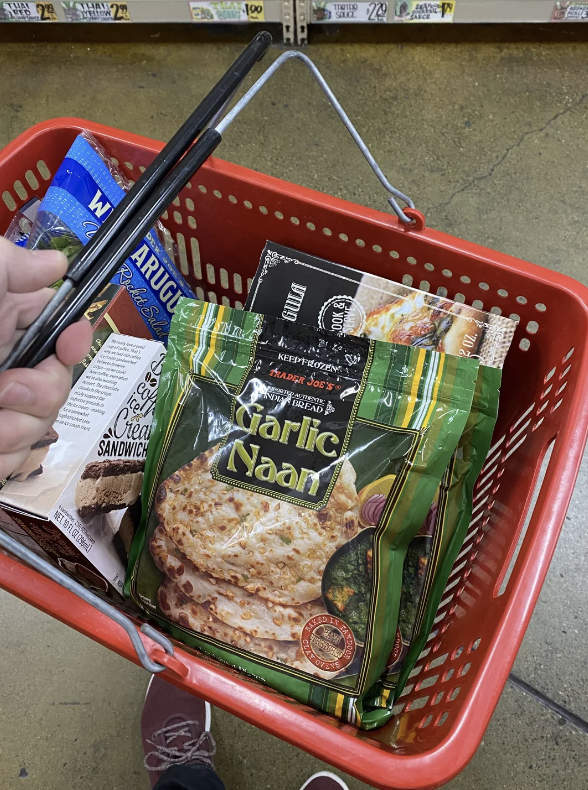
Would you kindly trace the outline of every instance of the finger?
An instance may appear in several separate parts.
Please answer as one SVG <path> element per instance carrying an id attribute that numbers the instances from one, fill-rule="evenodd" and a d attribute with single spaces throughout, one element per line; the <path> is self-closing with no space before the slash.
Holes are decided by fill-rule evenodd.
<path id="1" fill-rule="evenodd" d="M 6 298 L 14 301 L 17 314 L 16 324 L 18 329 L 25 329 L 34 321 L 55 294 L 55 291 L 51 288 L 43 288 L 33 292 L 18 294 L 8 294 Z"/>
<path id="2" fill-rule="evenodd" d="M 30 415 L 3 409 L 0 412 L 0 454 L 12 454 L 26 449 L 30 450 L 32 445 L 40 439 L 52 425 L 57 417 L 57 413 L 53 413 L 46 418 L 40 419 Z"/>
<path id="3" fill-rule="evenodd" d="M 4 238 L 0 236 L 0 299 L 6 292 L 19 293 L 25 293 L 38 290 L 53 283 L 62 278 L 67 270 L 67 260 L 63 253 L 54 250 L 40 251 L 30 251 L 15 245 Z"/>
<path id="4" fill-rule="evenodd" d="M 42 418 L 46 418 L 58 411 L 67 399 L 71 385 L 71 371 L 53 355 L 32 369 L 14 369 L 0 373 L 0 409 L 6 409 Z"/>
<path id="5" fill-rule="evenodd" d="M 70 366 L 78 363 L 89 353 L 92 342 L 93 333 L 91 325 L 86 319 L 82 319 L 64 330 L 57 340 L 56 347 L 56 353 L 59 360 L 63 365 Z"/>
<path id="6" fill-rule="evenodd" d="M 16 453 L 8 454 L 0 454 L 0 480 L 7 478 L 24 463 L 30 451 L 30 447 Z"/>

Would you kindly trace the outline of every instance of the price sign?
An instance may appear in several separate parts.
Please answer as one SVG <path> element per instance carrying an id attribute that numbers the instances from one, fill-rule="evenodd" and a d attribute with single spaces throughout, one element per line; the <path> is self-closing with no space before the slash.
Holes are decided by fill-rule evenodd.
<path id="1" fill-rule="evenodd" d="M 241 0 L 196 0 L 190 2 L 191 19 L 195 22 L 261 22 L 265 21 L 263 0 L 257 0 L 257 2 L 245 2 Z"/>
<path id="2" fill-rule="evenodd" d="M 311 22 L 316 23 L 383 23 L 387 21 L 388 8 L 389 2 L 352 2 L 345 0 L 338 2 L 334 0 L 312 0 Z"/>
<path id="3" fill-rule="evenodd" d="M 52 22 L 59 21 L 55 9 L 54 4 L 50 2 L 0 2 L 0 21 L 13 21 Z"/>
<path id="4" fill-rule="evenodd" d="M 395 0 L 395 22 L 411 22 L 415 23 L 422 22 L 433 22 L 448 23 L 453 22 L 453 18 L 456 4 L 455 0 Z"/>
<path id="5" fill-rule="evenodd" d="M 551 17 L 551 21 L 588 21 L 588 3 L 584 2 L 566 2 L 565 0 L 556 1 Z"/>
<path id="6" fill-rule="evenodd" d="M 128 4 L 123 2 L 79 2 L 76 0 L 63 0 L 62 3 L 67 22 L 130 22 L 131 18 Z"/>

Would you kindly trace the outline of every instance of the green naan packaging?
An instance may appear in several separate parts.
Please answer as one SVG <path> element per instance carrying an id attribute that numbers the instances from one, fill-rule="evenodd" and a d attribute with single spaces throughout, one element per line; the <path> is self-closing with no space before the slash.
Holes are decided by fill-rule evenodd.
<path id="1" fill-rule="evenodd" d="M 323 328 L 338 326 L 350 334 L 475 358 L 481 363 L 471 411 L 458 447 L 447 468 L 426 518 L 408 548 L 403 571 L 402 590 L 396 640 L 383 676 L 364 701 L 364 711 L 373 705 L 374 713 L 364 714 L 364 726 L 368 727 L 371 718 L 379 726 L 383 708 L 389 710 L 398 698 L 428 638 L 452 568 L 464 542 L 472 515 L 472 491 L 490 447 L 498 410 L 501 370 L 517 326 L 515 320 L 373 275 L 365 273 L 267 241 L 246 305 L 248 309 Z M 380 490 L 364 504 L 360 516 L 366 527 L 378 520 L 384 492 Z"/>
<path id="2" fill-rule="evenodd" d="M 126 589 L 133 599 L 175 638 L 306 704 L 360 726 L 382 726 L 392 713 L 385 707 L 376 720 L 363 703 L 384 671 L 396 643 L 404 559 L 409 545 L 422 526 L 469 417 L 479 366 L 477 360 L 316 329 L 276 318 L 197 301 L 181 300 L 175 313 L 161 378 L 144 479 L 142 523 L 133 544 Z"/>

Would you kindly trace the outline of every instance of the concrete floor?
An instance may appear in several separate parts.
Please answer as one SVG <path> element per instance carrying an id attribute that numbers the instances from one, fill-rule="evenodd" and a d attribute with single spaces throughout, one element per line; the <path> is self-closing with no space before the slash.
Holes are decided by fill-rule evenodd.
<path id="1" fill-rule="evenodd" d="M 434 227 L 564 272 L 586 283 L 585 251 L 588 245 L 588 147 L 585 134 L 588 123 L 588 47 L 580 44 L 522 45 L 319 45 L 308 48 L 393 183 L 410 194 Z M 6 594 L 0 592 L 0 662 L 4 672 L 0 688 L 0 788 L 146 790 L 139 733 L 140 706 L 148 678 L 144 672 Z M 238 45 L 22 45 L 0 47 L 0 147 L 35 122 L 56 116 L 75 115 L 166 140 L 238 53 Z M 302 66 L 291 64 L 282 71 L 227 134 L 221 154 L 229 160 L 374 207 L 385 208 L 384 195 Z M 588 716 L 588 588 L 585 581 L 588 463 L 584 464 L 553 564 L 515 667 L 520 676 L 587 720 Z M 564 786 L 572 790 L 588 789 L 588 737 L 513 688 L 507 686 L 481 747 L 468 768 L 449 786 L 455 790 L 532 790 Z M 217 710 L 212 726 L 219 743 L 218 769 L 229 790 L 296 790 L 319 762 Z M 351 790 L 364 786 L 350 779 Z"/>

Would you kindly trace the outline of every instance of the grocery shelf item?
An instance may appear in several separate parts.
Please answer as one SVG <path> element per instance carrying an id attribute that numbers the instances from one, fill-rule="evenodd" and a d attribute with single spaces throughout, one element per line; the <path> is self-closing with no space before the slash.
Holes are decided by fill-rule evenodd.
<path id="1" fill-rule="evenodd" d="M 25 461 L 0 488 L 0 506 L 21 529 L 65 570 L 105 593 L 122 594 L 128 549 L 133 528 L 131 519 L 124 517 L 139 498 L 159 376 L 165 348 L 158 342 L 111 333 L 73 388 L 55 423 L 33 447 Z"/>

